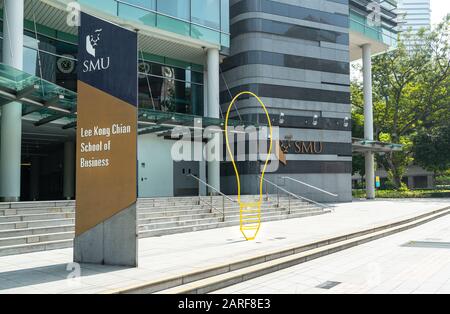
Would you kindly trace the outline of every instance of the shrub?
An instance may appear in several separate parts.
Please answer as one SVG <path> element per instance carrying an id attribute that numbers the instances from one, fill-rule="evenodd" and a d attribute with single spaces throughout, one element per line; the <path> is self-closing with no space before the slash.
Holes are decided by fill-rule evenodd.
<path id="1" fill-rule="evenodd" d="M 380 190 L 376 191 L 376 197 L 379 198 L 450 198 L 450 190 L 446 189 L 447 190 L 402 190 L 404 191 L 398 190 Z M 366 194 L 364 190 L 353 190 L 353 198 L 365 198 Z"/>

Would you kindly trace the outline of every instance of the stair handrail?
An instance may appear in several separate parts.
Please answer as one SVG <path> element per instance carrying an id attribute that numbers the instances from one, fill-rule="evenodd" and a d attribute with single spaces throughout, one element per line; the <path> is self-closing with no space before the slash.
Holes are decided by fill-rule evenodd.
<path id="1" fill-rule="evenodd" d="M 282 191 L 289 195 L 289 204 L 288 202 L 289 209 L 289 215 L 291 211 L 290 204 L 290 197 L 293 197 L 299 200 L 304 201 L 315 204 L 323 209 L 327 209 L 332 208 L 334 207 L 327 205 L 314 201 L 302 196 L 300 196 L 289 191 L 270 181 L 265 178 L 262 178 L 263 181 L 268 184 L 273 186 L 277 189 L 278 207 L 279 205 L 279 196 L 278 191 Z M 261 178 L 261 176 L 258 177 Z"/>
<path id="2" fill-rule="evenodd" d="M 193 178 L 199 182 L 199 183 L 204 185 L 204 186 L 208 187 L 217 193 L 221 196 L 222 196 L 222 210 L 217 209 L 214 205 L 213 202 L 213 196 L 211 193 L 210 198 L 210 204 L 209 204 L 203 200 L 201 195 L 199 195 L 199 205 L 200 205 L 202 201 L 206 203 L 211 206 L 211 211 L 212 213 L 214 209 L 215 210 L 221 213 L 223 221 L 225 221 L 225 199 L 226 199 L 234 203 L 238 202 L 234 200 L 228 196 L 223 193 L 219 190 L 196 176 L 192 174 L 188 174 L 187 176 Z"/>
<path id="3" fill-rule="evenodd" d="M 290 177 L 282 177 L 282 179 L 286 180 L 286 179 L 297 183 L 302 185 L 306 186 L 315 190 L 323 193 L 334 197 L 338 197 L 338 194 L 335 194 L 325 190 L 321 189 L 317 187 L 301 181 Z"/>
<path id="4" fill-rule="evenodd" d="M 212 186 L 196 176 L 192 174 L 187 175 L 197 180 L 199 182 L 207 187 L 211 188 L 213 190 L 223 197 L 234 203 L 238 203 L 230 197 L 226 195 L 219 190 Z"/>

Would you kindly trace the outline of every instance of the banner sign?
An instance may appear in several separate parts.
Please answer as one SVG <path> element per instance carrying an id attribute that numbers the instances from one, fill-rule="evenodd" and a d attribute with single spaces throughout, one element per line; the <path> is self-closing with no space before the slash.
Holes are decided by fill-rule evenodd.
<path id="1" fill-rule="evenodd" d="M 137 48 L 137 33 L 128 30 L 82 12 L 79 30 L 77 127 L 77 177 L 76 200 L 76 218 L 75 261 L 116 265 L 137 266 L 137 257 L 136 202 L 137 196 L 137 128 L 138 81 L 137 70 L 138 55 Z"/>

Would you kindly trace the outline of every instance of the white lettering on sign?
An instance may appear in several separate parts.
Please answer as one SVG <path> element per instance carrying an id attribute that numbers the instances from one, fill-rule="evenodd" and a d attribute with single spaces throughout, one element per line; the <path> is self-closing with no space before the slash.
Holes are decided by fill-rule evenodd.
<path id="1" fill-rule="evenodd" d="M 108 167 L 111 163 L 110 159 L 104 156 L 92 157 L 91 155 L 94 154 L 108 153 L 112 151 L 113 145 L 114 137 L 131 134 L 132 130 L 131 126 L 118 123 L 116 123 L 109 127 L 94 126 L 91 128 L 80 128 L 79 131 L 82 140 L 79 147 L 81 155 L 82 154 L 90 153 L 89 158 L 80 157 L 80 168 L 91 168 Z"/>
<path id="2" fill-rule="evenodd" d="M 94 60 L 85 60 L 83 63 L 83 73 L 106 70 L 110 67 L 110 57 L 106 57 L 108 58 L 102 58 Z"/>

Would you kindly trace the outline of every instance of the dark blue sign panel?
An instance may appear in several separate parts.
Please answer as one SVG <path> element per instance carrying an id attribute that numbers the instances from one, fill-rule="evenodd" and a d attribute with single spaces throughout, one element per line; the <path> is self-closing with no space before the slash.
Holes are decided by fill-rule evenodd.
<path id="1" fill-rule="evenodd" d="M 137 105 L 138 101 L 137 44 L 137 33 L 83 13 L 79 30 L 77 129 L 76 213 L 75 226 L 74 257 L 75 262 L 128 266 L 137 266 L 137 215 L 136 210 L 137 188 Z"/>
<path id="2" fill-rule="evenodd" d="M 82 27 L 79 28 L 78 76 L 78 80 L 90 85 L 124 101 L 137 107 L 137 58 L 138 54 L 137 47 L 137 33 L 133 32 L 111 23 L 81 12 L 81 23 Z"/>

